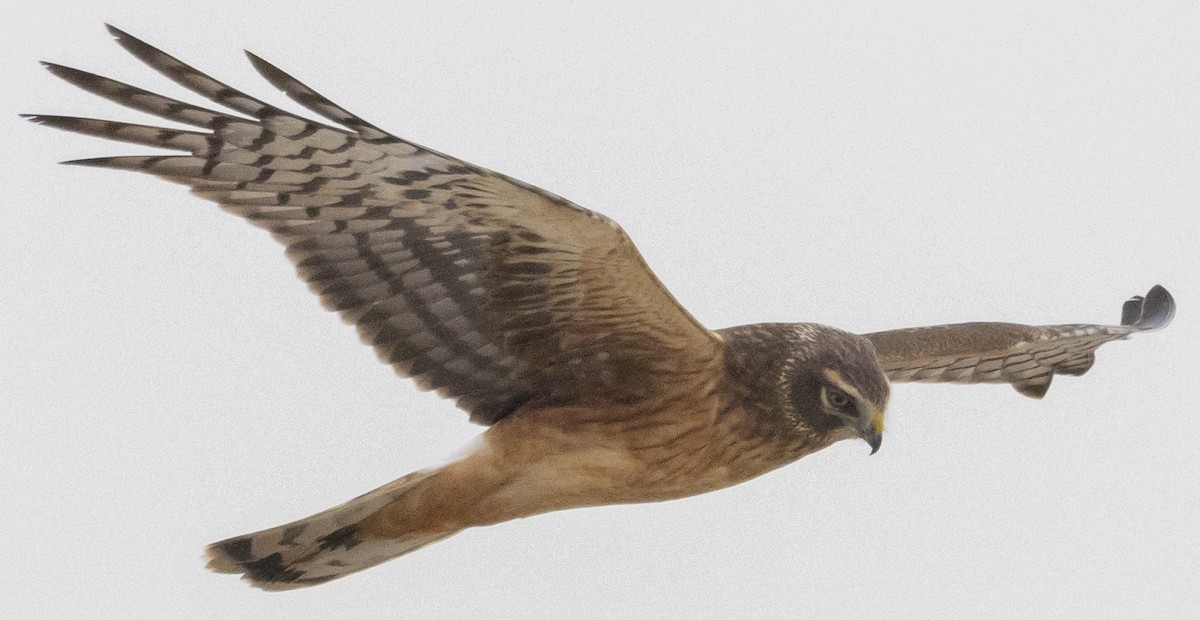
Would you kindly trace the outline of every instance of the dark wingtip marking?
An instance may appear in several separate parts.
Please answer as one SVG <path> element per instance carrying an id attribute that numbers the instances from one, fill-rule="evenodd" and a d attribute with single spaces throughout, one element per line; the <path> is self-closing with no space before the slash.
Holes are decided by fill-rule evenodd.
<path id="1" fill-rule="evenodd" d="M 139 58 L 145 58 L 143 56 L 161 53 L 161 51 L 147 43 L 109 24 L 105 24 L 108 31 L 121 46 L 134 55 Z"/>
<path id="2" fill-rule="evenodd" d="M 366 139 L 386 142 L 394 142 L 398 140 L 377 127 L 342 108 L 304 83 L 249 50 L 243 50 L 257 72 L 273 85 L 279 89 L 289 98 L 321 116 L 365 135 Z M 419 149 L 418 145 L 410 145 Z"/>
<path id="3" fill-rule="evenodd" d="M 109 158 L 84 158 L 82 159 L 66 160 L 59 162 L 62 165 L 94 167 L 103 167 L 102 162 Z"/>
<path id="4" fill-rule="evenodd" d="M 41 66 L 56 76 L 69 81 L 68 75 L 80 73 L 84 73 L 85 72 L 56 63 L 48 61 L 40 61 Z"/>
<path id="5" fill-rule="evenodd" d="M 116 27 L 111 24 L 106 22 L 104 25 L 106 29 L 114 38 L 119 40 L 123 38 L 133 38 L 125 32 Z"/>
<path id="6" fill-rule="evenodd" d="M 257 72 L 261 75 L 269 82 L 281 90 L 287 91 L 288 82 L 295 80 L 280 69 L 249 50 L 243 50 Z"/>
<path id="7" fill-rule="evenodd" d="M 72 77 L 83 77 L 92 78 L 96 77 L 94 74 L 56 63 L 47 61 L 41 61 L 41 65 L 49 71 L 54 74 L 65 79 L 69 79 Z"/>
<path id="8" fill-rule="evenodd" d="M 114 82 L 96 74 L 51 62 L 43 61 L 40 63 L 55 76 L 84 90 L 90 92 L 96 92 L 100 85 L 107 83 L 118 84 Z"/>
<path id="9" fill-rule="evenodd" d="M 252 557 L 252 541 L 248 538 L 241 538 L 214 545 L 213 547 L 233 560 L 240 563 L 249 561 Z"/>
<path id="10" fill-rule="evenodd" d="M 96 119 L 85 119 L 77 117 L 72 117 L 56 115 L 34 114 L 19 114 L 20 117 L 36 124 L 60 129 L 71 130 L 77 130 L 81 122 Z"/>
<path id="11" fill-rule="evenodd" d="M 77 117 L 62 116 L 58 115 L 34 114 L 19 114 L 18 116 L 36 124 L 60 129 L 73 130 L 78 128 L 82 121 L 94 120 L 96 119 L 84 119 Z"/>
<path id="12" fill-rule="evenodd" d="M 278 551 L 258 560 L 242 562 L 242 566 L 245 570 L 245 577 L 256 582 L 294 582 L 304 576 L 305 572 L 286 568 L 282 561 L 282 556 Z"/>
<path id="13" fill-rule="evenodd" d="M 1143 331 L 1155 331 L 1166 327 L 1173 319 L 1176 309 L 1175 301 L 1169 292 L 1160 285 L 1154 285 L 1145 296 L 1134 296 L 1123 304 L 1121 324 L 1133 327 Z"/>
<path id="14" fill-rule="evenodd" d="M 112 164 L 116 157 L 99 157 L 95 158 L 85 158 L 61 161 L 60 164 L 64 165 L 90 167 L 107 168 L 113 167 Z"/>

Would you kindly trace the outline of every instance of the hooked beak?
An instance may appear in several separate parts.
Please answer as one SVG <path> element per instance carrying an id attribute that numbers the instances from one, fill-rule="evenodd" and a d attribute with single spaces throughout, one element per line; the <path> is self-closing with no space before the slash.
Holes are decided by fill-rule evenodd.
<path id="1" fill-rule="evenodd" d="M 871 448 L 871 455 L 875 454 L 881 446 L 884 421 L 884 414 L 883 410 L 873 410 L 870 415 L 866 420 L 866 424 L 860 430 L 860 435 L 868 444 Z"/>

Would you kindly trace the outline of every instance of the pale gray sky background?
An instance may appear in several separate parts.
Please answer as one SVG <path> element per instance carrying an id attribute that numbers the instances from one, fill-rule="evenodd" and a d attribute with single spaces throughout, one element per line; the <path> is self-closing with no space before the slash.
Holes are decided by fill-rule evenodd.
<path id="1" fill-rule="evenodd" d="M 55 2 L 6 11 L 0 115 L 4 144 L 0 309 L 0 523 L 5 528 L 0 617 L 324 618 L 329 617 L 883 617 L 1182 617 L 1200 608 L 1200 437 L 1196 412 L 1200 295 L 1200 11 L 1195 3 L 791 3 L 752 8 L 621 3 L 531 3 Z M 320 309 L 269 237 L 171 184 L 146 176 L 55 166 L 59 160 L 140 150 L 21 123 L 18 111 L 148 120 L 58 82 L 36 64 L 46 58 L 194 100 L 108 40 L 106 20 L 276 104 L 287 101 L 253 72 L 239 50 L 251 48 L 349 108 L 397 134 L 549 189 L 620 221 L 679 300 L 710 328 L 759 321 L 815 320 L 858 331 L 989 318 L 1032 323 L 1116 321 L 1122 301 L 1160 282 L 1175 293 L 1181 312 L 1167 331 L 1104 347 L 1087 377 L 1059 379 L 1041 403 L 1003 386 L 898 386 L 883 450 L 872 458 L 863 442 L 846 442 L 740 487 L 673 503 L 569 511 L 471 531 L 395 562 L 316 589 L 268 595 L 202 569 L 203 544 L 308 515 L 451 455 L 478 433 L 453 406 L 393 376 L 337 317 Z"/>

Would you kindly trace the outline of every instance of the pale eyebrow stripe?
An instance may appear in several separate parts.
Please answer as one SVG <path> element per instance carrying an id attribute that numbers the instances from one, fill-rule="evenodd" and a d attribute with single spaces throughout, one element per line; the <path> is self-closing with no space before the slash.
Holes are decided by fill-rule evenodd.
<path id="1" fill-rule="evenodd" d="M 857 400 L 861 402 L 867 402 L 862 393 L 850 384 L 838 370 L 826 368 L 822 372 L 827 380 L 852 396 Z"/>

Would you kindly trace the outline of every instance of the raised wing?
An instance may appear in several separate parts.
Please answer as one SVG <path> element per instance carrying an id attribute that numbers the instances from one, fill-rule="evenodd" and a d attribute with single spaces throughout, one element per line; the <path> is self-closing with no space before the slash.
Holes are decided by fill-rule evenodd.
<path id="1" fill-rule="evenodd" d="M 32 121 L 69 131 L 188 153 L 79 160 L 66 163 L 149 173 L 190 186 L 193 191 L 266 230 L 284 244 L 300 275 L 326 306 L 357 326 L 360 336 L 397 372 L 456 401 L 477 422 L 490 425 L 530 400 L 545 405 L 672 398 L 662 391 L 688 383 L 685 375 L 702 378 L 719 366 L 720 339 L 696 322 L 655 278 L 623 231 L 609 219 L 523 183 L 394 137 L 343 109 L 260 58 L 249 56 L 258 71 L 295 101 L 342 127 L 304 119 L 225 85 L 132 36 L 110 27 L 110 31 L 129 52 L 177 83 L 240 114 L 202 108 L 76 69 L 47 63 L 50 72 L 83 89 L 129 107 L 204 130 L 188 131 L 82 118 L 30 115 Z"/>
<path id="2" fill-rule="evenodd" d="M 1120 326 L 1076 324 L 1072 325 L 1035 326 L 984 322 L 911 328 L 866 334 L 875 346 L 880 361 L 891 382 L 1011 383 L 1019 393 L 1035 398 L 1044 397 L 1055 374 L 1082 375 L 1094 364 L 1094 350 L 1105 343 L 1126 338 L 1132 333 L 1158 330 L 1170 323 L 1175 311 L 1174 300 L 1164 287 L 1154 286 L 1145 297 L 1135 296 L 1124 304 Z"/>

